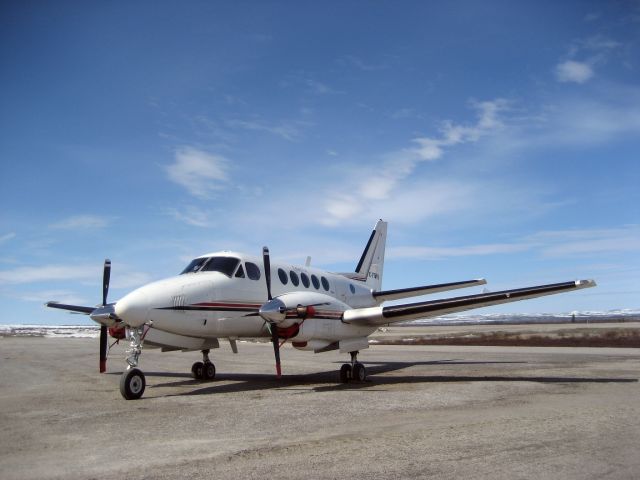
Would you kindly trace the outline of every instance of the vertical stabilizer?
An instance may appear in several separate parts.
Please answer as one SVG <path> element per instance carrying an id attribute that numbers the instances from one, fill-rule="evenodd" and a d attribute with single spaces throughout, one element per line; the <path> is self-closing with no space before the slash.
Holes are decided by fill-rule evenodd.
<path id="1" fill-rule="evenodd" d="M 374 292 L 381 289 L 383 273 L 385 251 L 387 231 L 387 222 L 379 219 L 372 233 L 356 268 L 356 272 Z"/>

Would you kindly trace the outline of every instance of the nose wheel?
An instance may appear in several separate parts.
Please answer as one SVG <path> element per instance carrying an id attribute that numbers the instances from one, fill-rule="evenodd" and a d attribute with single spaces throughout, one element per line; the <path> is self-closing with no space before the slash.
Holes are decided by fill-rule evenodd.
<path id="1" fill-rule="evenodd" d="M 130 368 L 123 373 L 120 380 L 120 391 L 123 397 L 128 400 L 132 400 L 139 399 L 144 393 L 146 382 L 144 373 L 139 368 Z"/>
<path id="2" fill-rule="evenodd" d="M 339 373 L 339 377 L 340 383 L 358 382 L 359 383 L 365 382 L 366 378 L 366 370 L 365 366 L 361 363 L 357 361 L 357 356 L 359 352 L 350 352 L 351 358 L 351 363 L 347 363 L 343 364 L 341 368 Z"/>

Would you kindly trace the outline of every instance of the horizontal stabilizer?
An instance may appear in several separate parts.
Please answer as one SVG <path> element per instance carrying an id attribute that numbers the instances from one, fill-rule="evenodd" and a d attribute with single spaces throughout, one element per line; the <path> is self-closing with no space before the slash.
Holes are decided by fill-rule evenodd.
<path id="1" fill-rule="evenodd" d="M 62 304 L 54 301 L 50 301 L 45 304 L 47 307 L 60 309 L 78 313 L 91 314 L 97 307 L 89 307 L 72 305 Z"/>
<path id="2" fill-rule="evenodd" d="M 344 312 L 342 321 L 348 324 L 370 326 L 375 326 L 404 321 L 436 317 L 443 315 L 484 307 L 512 302 L 596 286 L 595 280 L 580 280 L 576 281 L 545 285 L 495 292 L 415 303 L 348 310 Z"/>
<path id="3" fill-rule="evenodd" d="M 381 303 L 386 301 L 425 295 L 447 291 L 481 285 L 483 285 L 487 283 L 485 279 L 474 279 L 476 280 L 463 281 L 426 286 L 422 286 L 402 289 L 373 292 L 372 294 L 378 303 Z"/>

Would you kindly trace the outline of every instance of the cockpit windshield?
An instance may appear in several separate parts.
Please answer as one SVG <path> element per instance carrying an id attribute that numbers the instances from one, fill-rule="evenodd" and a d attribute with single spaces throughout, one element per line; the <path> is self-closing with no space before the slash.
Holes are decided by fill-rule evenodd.
<path id="1" fill-rule="evenodd" d="M 189 264 L 180 274 L 193 273 L 199 270 L 202 266 L 208 259 L 209 258 L 206 257 L 202 258 L 197 258 L 191 261 Z"/>
<path id="2" fill-rule="evenodd" d="M 200 271 L 219 272 L 229 277 L 231 277 L 236 269 L 240 261 L 238 258 L 230 257 L 206 257 L 194 259 L 180 274 L 193 273 Z"/>

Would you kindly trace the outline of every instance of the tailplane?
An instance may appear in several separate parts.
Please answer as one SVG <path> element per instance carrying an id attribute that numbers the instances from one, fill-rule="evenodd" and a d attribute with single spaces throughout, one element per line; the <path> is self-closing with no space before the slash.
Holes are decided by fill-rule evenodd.
<path id="1" fill-rule="evenodd" d="M 384 262 L 387 231 L 387 221 L 379 220 L 373 230 L 355 271 L 358 279 L 364 282 L 374 291 L 378 291 L 381 289 L 383 273 Z"/>

